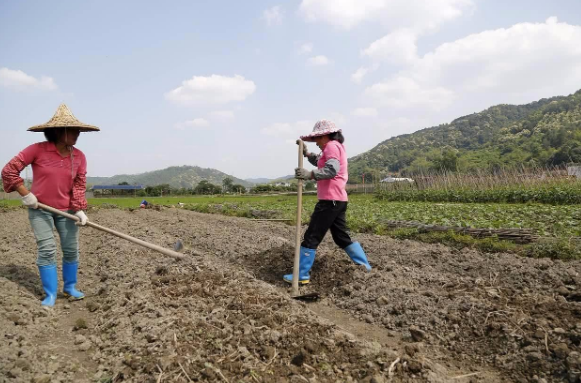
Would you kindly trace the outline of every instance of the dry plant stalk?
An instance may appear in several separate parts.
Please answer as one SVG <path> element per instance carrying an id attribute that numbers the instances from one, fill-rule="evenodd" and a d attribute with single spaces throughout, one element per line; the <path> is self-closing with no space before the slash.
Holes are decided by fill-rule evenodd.
<path id="1" fill-rule="evenodd" d="M 398 362 L 399 364 L 400 359 L 399 357 L 395 359 L 394 362 L 391 363 L 389 368 L 388 371 L 388 377 L 391 379 L 393 376 L 393 372 L 395 367 Z"/>
<path id="2" fill-rule="evenodd" d="M 424 172 L 406 175 L 416 181 L 412 184 L 407 182 L 379 183 L 380 190 L 425 190 L 429 189 L 438 190 L 472 189 L 483 190 L 491 190 L 509 187 L 526 187 L 546 185 L 550 185 L 558 182 L 575 181 L 569 179 L 567 175 L 567 169 L 563 167 L 526 167 L 523 166 L 515 168 L 502 168 L 493 172 L 480 169 L 472 173 L 462 173 L 445 171 L 424 173 Z"/>

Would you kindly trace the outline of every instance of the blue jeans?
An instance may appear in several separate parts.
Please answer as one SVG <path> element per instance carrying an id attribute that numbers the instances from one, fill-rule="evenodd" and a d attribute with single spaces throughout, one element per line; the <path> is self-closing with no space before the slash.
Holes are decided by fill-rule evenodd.
<path id="1" fill-rule="evenodd" d="M 56 259 L 57 247 L 54 232 L 54 228 L 56 228 L 60 238 L 61 247 L 63 252 L 63 263 L 71 263 L 78 262 L 79 252 L 79 229 L 75 222 L 67 218 L 39 209 L 28 209 L 29 218 L 36 241 L 38 250 L 37 263 L 38 267 L 52 264 L 56 264 Z"/>

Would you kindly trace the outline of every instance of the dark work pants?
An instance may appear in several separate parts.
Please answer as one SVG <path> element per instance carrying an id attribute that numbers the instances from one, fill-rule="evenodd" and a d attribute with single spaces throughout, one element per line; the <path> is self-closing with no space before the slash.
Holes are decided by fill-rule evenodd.
<path id="1" fill-rule="evenodd" d="M 311 249 L 316 249 L 323 239 L 327 231 L 330 229 L 334 242 L 342 249 L 352 244 L 346 224 L 346 218 L 347 202 L 341 201 L 319 200 L 315 207 L 307 230 L 304 235 L 303 241 L 301 246 Z"/>

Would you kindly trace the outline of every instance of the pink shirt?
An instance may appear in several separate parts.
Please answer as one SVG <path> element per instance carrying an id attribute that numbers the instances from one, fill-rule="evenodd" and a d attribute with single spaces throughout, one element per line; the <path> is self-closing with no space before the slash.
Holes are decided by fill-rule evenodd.
<path id="1" fill-rule="evenodd" d="M 29 146 L 23 150 L 8 163 L 2 170 L 3 185 L 6 192 L 11 192 L 24 183 L 19 173 L 31 163 L 33 172 L 33 180 L 31 192 L 37 197 L 38 201 L 60 210 L 86 210 L 87 204 L 85 197 L 86 183 L 86 157 L 80 150 L 73 148 L 72 156 L 63 157 L 58 151 L 54 143 L 47 142 L 41 142 Z"/>
<path id="2" fill-rule="evenodd" d="M 330 159 L 335 159 L 339 161 L 340 167 L 338 174 L 333 179 L 321 180 L 317 181 L 317 195 L 319 200 L 349 201 L 346 193 L 345 186 L 347 182 L 348 176 L 347 158 L 344 146 L 337 141 L 333 140 L 328 142 L 323 151 L 321 156 L 318 161 L 317 166 L 320 169 L 324 167 L 327 160 Z"/>

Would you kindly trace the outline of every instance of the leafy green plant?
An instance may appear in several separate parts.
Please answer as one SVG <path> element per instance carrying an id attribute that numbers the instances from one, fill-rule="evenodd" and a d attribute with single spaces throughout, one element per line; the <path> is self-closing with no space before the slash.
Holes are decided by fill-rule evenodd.
<path id="1" fill-rule="evenodd" d="M 484 203 L 539 203 L 559 205 L 581 204 L 581 183 L 574 180 L 567 180 L 548 182 L 544 184 L 519 184 L 516 179 L 514 184 L 508 185 L 484 185 L 480 188 L 474 188 L 463 186 L 459 184 L 444 185 L 439 183 L 423 189 L 414 187 L 382 189 L 377 192 L 377 199 L 385 201 L 428 202 Z"/>
<path id="2" fill-rule="evenodd" d="M 387 235 L 400 239 L 411 239 L 433 243 L 442 243 L 459 248 L 468 246 L 490 252 L 513 252 L 533 257 L 547 257 L 563 259 L 581 259 L 579 252 L 573 244 L 569 245 L 559 244 L 558 240 L 567 241 L 568 237 L 581 237 L 581 209 L 576 205 L 522 204 L 484 203 L 392 202 L 377 198 L 372 195 L 357 195 L 350 196 L 347 214 L 348 225 L 353 232 Z M 174 206 L 179 202 L 185 203 L 184 208 L 198 212 L 252 218 L 264 216 L 288 219 L 288 224 L 295 225 L 297 196 L 253 196 L 211 197 L 195 196 L 188 198 L 179 197 L 147 200 L 155 204 Z M 492 229 L 509 228 L 525 228 L 532 229 L 540 236 L 554 238 L 557 242 L 550 244 L 518 245 L 494 238 L 478 239 L 452 231 L 446 232 L 421 232 L 415 228 L 390 228 L 389 221 L 413 221 L 418 223 L 459 227 Z M 302 220 L 304 224 L 308 223 L 312 212 L 317 201 L 316 196 L 304 196 Z M 88 201 L 92 205 L 107 202 L 134 207 L 139 206 L 141 199 L 97 199 Z"/>
<path id="3" fill-rule="evenodd" d="M 578 244 L 572 242 L 565 239 L 553 241 L 542 241 L 530 245 L 523 249 L 522 254 L 529 257 L 538 258 L 548 257 L 549 258 L 565 260 L 581 259 L 581 249 Z"/>

